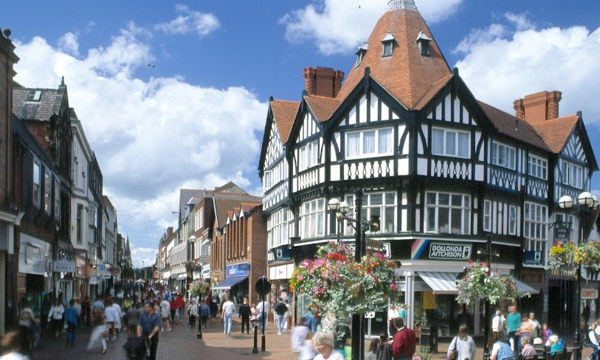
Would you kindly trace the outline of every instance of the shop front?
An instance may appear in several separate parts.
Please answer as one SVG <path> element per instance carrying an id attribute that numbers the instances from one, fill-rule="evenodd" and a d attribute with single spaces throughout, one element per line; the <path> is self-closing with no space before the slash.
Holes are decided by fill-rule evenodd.
<path id="1" fill-rule="evenodd" d="M 20 233 L 20 244 L 18 258 L 17 291 L 17 296 L 20 308 L 24 301 L 28 301 L 37 317 L 42 313 L 42 304 L 44 296 L 53 290 L 52 277 L 52 245 L 42 240 L 26 234 Z"/>
<path id="2" fill-rule="evenodd" d="M 248 297 L 249 291 L 249 284 L 248 279 L 250 272 L 250 264 L 246 262 L 237 264 L 229 265 L 226 268 L 225 280 L 222 281 L 212 286 L 213 293 L 217 292 L 222 300 L 224 295 L 227 295 L 234 303 L 238 304 L 242 303 L 244 297 Z"/>

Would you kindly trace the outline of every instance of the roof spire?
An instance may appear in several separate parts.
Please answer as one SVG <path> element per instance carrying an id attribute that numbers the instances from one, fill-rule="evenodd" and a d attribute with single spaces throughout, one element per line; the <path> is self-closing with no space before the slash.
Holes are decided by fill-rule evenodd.
<path id="1" fill-rule="evenodd" d="M 387 7 L 387 12 L 395 10 L 404 9 L 417 11 L 417 8 L 414 2 L 414 0 L 389 0 Z"/>

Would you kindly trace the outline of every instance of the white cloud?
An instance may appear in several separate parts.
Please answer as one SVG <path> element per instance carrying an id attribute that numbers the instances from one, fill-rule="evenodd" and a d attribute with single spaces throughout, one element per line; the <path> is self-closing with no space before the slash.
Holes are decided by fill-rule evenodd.
<path id="1" fill-rule="evenodd" d="M 156 260 L 157 251 L 157 247 L 153 248 L 143 248 L 139 247 L 134 249 L 131 251 L 132 261 L 134 268 L 139 268 L 151 266 L 155 264 Z"/>
<path id="2" fill-rule="evenodd" d="M 167 23 L 162 23 L 155 26 L 155 29 L 171 34 L 182 34 L 195 33 L 200 37 L 206 36 L 213 31 L 219 28 L 220 24 L 218 18 L 213 14 L 190 10 L 189 6 L 178 4 L 175 11 L 181 15 Z"/>
<path id="3" fill-rule="evenodd" d="M 17 53 L 21 60 L 15 67 L 17 74 L 15 80 L 25 86 L 57 88 L 63 75 L 68 89 L 70 106 L 75 109 L 100 164 L 104 179 L 104 191 L 118 210 L 120 231 L 125 236 L 129 236 L 134 249 L 139 246 L 156 249 L 165 227 L 176 225 L 177 215 L 170 215 L 178 206 L 180 188 L 211 189 L 232 180 L 243 188 L 256 182 L 256 166 L 267 107 L 267 103 L 261 103 L 253 93 L 242 87 L 231 87 L 224 89 L 206 88 L 187 83 L 181 77 L 158 77 L 145 81 L 134 76 L 136 70 L 147 65 L 153 58 L 148 42 L 150 35 L 132 24 L 122 31 L 104 48 L 99 47 L 91 49 L 88 54 L 78 58 L 64 52 L 65 47 L 54 48 L 39 36 L 26 43 L 15 43 Z"/>
<path id="4" fill-rule="evenodd" d="M 303 9 L 296 10 L 284 16 L 279 22 L 286 26 L 286 40 L 293 42 L 298 42 L 310 40 L 314 40 L 320 52 L 328 55 L 342 53 L 347 53 L 366 41 L 377 21 L 385 11 L 387 2 L 379 1 L 349 0 L 320 0 L 317 5 L 311 3 Z M 442 2 L 433 0 L 421 0 L 416 2 L 417 7 L 427 22 L 431 24 L 442 20 L 452 15 L 463 0 L 450 0 Z"/>
<path id="5" fill-rule="evenodd" d="M 596 96 L 600 91 L 600 64 L 597 60 L 600 56 L 600 28 L 591 32 L 586 28 L 578 26 L 567 28 L 552 27 L 536 30 L 525 16 L 510 14 L 507 24 L 492 24 L 488 28 L 475 30 L 457 46 L 456 51 L 465 55 L 456 65 L 462 77 L 476 98 L 514 114 L 512 106 L 514 100 L 536 92 L 558 90 L 564 94 L 560 106 L 560 115 L 573 114 L 582 109 L 584 119 L 588 124 L 595 122 L 600 124 L 600 109 L 596 105 Z"/>
<path id="6" fill-rule="evenodd" d="M 78 35 L 70 32 L 61 37 L 58 42 L 60 49 L 65 52 L 74 56 L 78 56 L 79 52 Z"/>

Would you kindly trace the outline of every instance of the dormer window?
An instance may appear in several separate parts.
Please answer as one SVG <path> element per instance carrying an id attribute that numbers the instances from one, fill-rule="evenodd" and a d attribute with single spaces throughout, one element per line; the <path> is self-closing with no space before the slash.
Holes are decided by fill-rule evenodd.
<path id="1" fill-rule="evenodd" d="M 416 41 L 419 48 L 422 56 L 431 56 L 430 49 L 430 43 L 431 39 L 426 35 L 422 32 L 419 32 Z"/>
<path id="2" fill-rule="evenodd" d="M 368 42 L 367 44 L 366 42 L 362 44 L 355 53 L 357 57 L 356 60 L 355 66 L 357 67 L 361 64 L 368 49 Z"/>
<path id="3" fill-rule="evenodd" d="M 394 46 L 395 42 L 395 39 L 391 33 L 389 33 L 380 41 L 382 42 L 383 50 L 382 57 L 387 57 L 392 56 Z"/>
<path id="4" fill-rule="evenodd" d="M 40 91 L 42 90 L 30 90 L 28 94 L 27 101 L 40 101 L 42 92 Z"/>

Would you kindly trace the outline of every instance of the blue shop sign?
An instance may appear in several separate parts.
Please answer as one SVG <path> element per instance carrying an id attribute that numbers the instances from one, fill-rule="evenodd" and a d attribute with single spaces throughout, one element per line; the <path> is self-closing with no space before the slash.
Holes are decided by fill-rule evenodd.
<path id="1" fill-rule="evenodd" d="M 228 278 L 234 276 L 248 276 L 249 274 L 250 268 L 250 264 L 248 263 L 242 263 L 240 264 L 230 265 L 226 267 L 226 277 Z"/>

